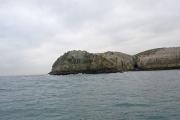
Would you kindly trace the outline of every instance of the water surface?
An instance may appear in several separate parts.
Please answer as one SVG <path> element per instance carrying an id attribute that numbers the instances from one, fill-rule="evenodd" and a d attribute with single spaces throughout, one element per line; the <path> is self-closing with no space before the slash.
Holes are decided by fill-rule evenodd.
<path id="1" fill-rule="evenodd" d="M 121 73 L 103 74 L 91 75 L 87 74 L 83 74 L 60 76 L 41 75 L 37 76 L 0 76 L 0 120 L 180 120 L 180 70 L 170 70 L 168 71 L 154 71 L 132 72 Z"/>

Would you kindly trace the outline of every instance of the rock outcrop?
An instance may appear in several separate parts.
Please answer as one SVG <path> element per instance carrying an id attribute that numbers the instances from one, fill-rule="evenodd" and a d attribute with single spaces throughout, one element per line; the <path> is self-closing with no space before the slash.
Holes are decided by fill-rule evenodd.
<path id="1" fill-rule="evenodd" d="M 133 58 L 133 56 L 123 53 L 119 52 L 113 52 L 109 51 L 104 53 L 101 53 L 97 54 L 105 58 L 112 63 L 113 63 L 114 68 L 115 67 L 120 71 L 126 71 L 133 70 L 134 68 L 134 63 L 135 65 Z"/>
<path id="2" fill-rule="evenodd" d="M 52 68 L 51 72 L 48 74 L 55 75 L 64 75 L 68 74 L 87 73 L 108 73 L 119 72 L 137 70 L 152 70 L 171 69 L 180 68 L 180 47 L 174 47 L 172 48 L 159 48 L 145 51 L 137 54 L 133 56 L 123 53 L 119 52 L 115 52 L 95 53 L 89 53 L 85 51 L 76 51 L 78 50 L 70 51 L 68 52 L 58 58 L 53 65 Z"/>
<path id="3" fill-rule="evenodd" d="M 140 53 L 136 55 L 135 56 L 135 60 L 137 61 L 135 61 L 137 69 L 142 70 L 156 70 L 167 69 L 171 69 L 180 68 L 180 47 L 174 47 L 170 48 L 159 48 L 145 51 Z"/>
<path id="4" fill-rule="evenodd" d="M 115 52 L 110 52 L 94 54 L 86 52 L 87 51 L 77 51 L 73 50 L 75 51 L 70 51 L 64 54 L 63 56 L 59 57 L 53 65 L 52 68 L 52 72 L 51 70 L 50 74 L 57 75 L 73 74 L 80 73 L 101 73 L 120 72 L 130 70 L 132 70 L 134 65 L 133 64 L 133 58 L 132 56 L 121 53 Z"/>

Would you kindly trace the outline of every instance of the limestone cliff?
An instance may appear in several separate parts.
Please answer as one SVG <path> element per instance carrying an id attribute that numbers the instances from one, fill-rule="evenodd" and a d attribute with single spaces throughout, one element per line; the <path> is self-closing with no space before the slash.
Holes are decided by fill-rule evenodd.
<path id="1" fill-rule="evenodd" d="M 134 68 L 134 64 L 135 64 L 133 60 L 133 56 L 123 53 L 119 52 L 114 52 L 108 51 L 110 52 L 101 53 L 97 54 L 105 58 L 109 61 L 113 63 L 113 64 L 118 70 L 122 71 L 126 71 L 133 70 Z"/>
<path id="2" fill-rule="evenodd" d="M 154 70 L 167 69 L 171 69 L 180 68 L 180 47 L 174 47 L 170 48 L 159 48 L 145 51 L 137 54 L 133 56 L 119 52 L 115 52 L 95 53 L 89 53 L 85 51 L 76 51 L 78 50 L 70 51 L 68 52 L 58 58 L 53 65 L 52 68 L 51 72 L 48 74 L 57 75 L 73 74 L 80 73 L 104 73 L 119 72 L 137 70 Z"/>
<path id="3" fill-rule="evenodd" d="M 148 70 L 165 69 L 169 69 L 180 68 L 180 47 L 173 47 L 169 48 L 159 48 L 145 51 L 140 53 L 136 55 L 135 54 L 136 63 L 136 67 L 141 70 Z"/>
<path id="4" fill-rule="evenodd" d="M 121 53 L 114 52 L 110 52 L 95 54 L 89 53 L 85 51 L 80 51 L 73 50 L 75 51 L 70 51 L 64 54 L 63 56 L 59 57 L 53 65 L 52 68 L 52 72 L 51 70 L 50 74 L 57 75 L 71 74 L 82 73 L 103 73 L 116 72 L 120 72 L 129 70 L 133 69 L 133 64 L 132 57 L 129 55 L 128 55 Z"/>

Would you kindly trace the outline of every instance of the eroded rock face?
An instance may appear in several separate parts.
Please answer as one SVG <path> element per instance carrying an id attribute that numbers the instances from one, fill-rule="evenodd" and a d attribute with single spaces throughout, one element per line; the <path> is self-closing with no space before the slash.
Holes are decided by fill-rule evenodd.
<path id="1" fill-rule="evenodd" d="M 73 50 L 75 51 L 70 51 L 64 54 L 63 56 L 59 57 L 53 65 L 52 68 L 52 72 L 51 70 L 50 74 L 57 75 L 71 74 L 82 73 L 104 73 L 117 72 L 121 72 L 126 70 L 133 69 L 133 64 L 132 57 L 129 55 L 124 54 L 122 53 L 114 52 L 110 52 L 95 54 L 89 53 L 85 51 L 77 51 Z"/>
<path id="2" fill-rule="evenodd" d="M 135 54 L 136 62 L 136 67 L 138 67 L 138 69 L 143 70 L 148 70 L 165 69 L 169 69 L 180 68 L 180 47 L 174 47 L 170 48 L 159 48 L 146 51 L 140 53 L 136 55 Z"/>
<path id="3" fill-rule="evenodd" d="M 140 53 L 133 56 L 119 52 L 115 52 L 95 53 L 96 54 L 89 53 L 85 51 L 75 51 L 77 50 L 67 52 L 56 60 L 52 67 L 52 71 L 48 74 L 57 75 L 73 74 L 80 73 L 106 73 L 119 72 L 137 70 L 152 70 L 171 69 L 180 68 L 180 47 L 175 47 L 171 48 L 159 48 L 145 51 Z"/>
<path id="4" fill-rule="evenodd" d="M 134 63 L 135 65 L 133 58 L 133 56 L 123 53 L 119 52 L 114 52 L 108 51 L 110 52 L 101 53 L 97 54 L 103 56 L 105 58 L 109 61 L 113 63 L 113 64 L 118 70 L 122 71 L 126 71 L 133 70 L 134 68 Z"/>

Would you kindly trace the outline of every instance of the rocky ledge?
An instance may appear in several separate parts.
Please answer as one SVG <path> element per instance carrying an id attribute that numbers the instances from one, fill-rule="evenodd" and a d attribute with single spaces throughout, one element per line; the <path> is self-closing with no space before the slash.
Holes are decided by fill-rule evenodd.
<path id="1" fill-rule="evenodd" d="M 150 70 L 171 69 L 180 68 L 180 47 L 175 47 L 173 48 L 159 48 L 146 51 L 137 54 L 132 56 L 124 53 L 118 52 L 111 52 L 111 51 L 103 53 L 89 53 L 85 51 L 76 50 L 70 51 L 59 57 L 55 62 L 52 67 L 52 71 L 48 74 L 55 75 L 65 75 L 69 74 L 86 73 L 94 74 L 97 73 L 106 73 L 121 72 L 125 71 L 142 70 Z"/>

